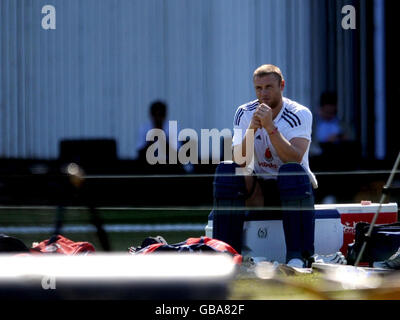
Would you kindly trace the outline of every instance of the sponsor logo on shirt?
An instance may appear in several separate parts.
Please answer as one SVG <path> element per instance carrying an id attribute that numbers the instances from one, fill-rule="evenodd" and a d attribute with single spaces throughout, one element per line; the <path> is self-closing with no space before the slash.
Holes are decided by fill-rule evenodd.
<path id="1" fill-rule="evenodd" d="M 266 161 L 272 161 L 273 159 L 273 157 L 269 147 L 267 147 L 265 151 L 265 155 L 264 153 L 266 159 L 268 160 Z"/>
<path id="2" fill-rule="evenodd" d="M 258 162 L 258 165 L 261 167 L 267 167 L 275 169 L 278 169 L 278 166 L 274 164 L 265 162 Z"/>

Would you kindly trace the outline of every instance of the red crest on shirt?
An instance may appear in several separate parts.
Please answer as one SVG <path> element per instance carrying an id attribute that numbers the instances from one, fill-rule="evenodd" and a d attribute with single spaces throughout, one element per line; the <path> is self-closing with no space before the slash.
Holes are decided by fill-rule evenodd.
<path id="1" fill-rule="evenodd" d="M 270 150 L 268 146 L 265 151 L 265 156 L 268 160 L 272 158 L 272 155 Z"/>

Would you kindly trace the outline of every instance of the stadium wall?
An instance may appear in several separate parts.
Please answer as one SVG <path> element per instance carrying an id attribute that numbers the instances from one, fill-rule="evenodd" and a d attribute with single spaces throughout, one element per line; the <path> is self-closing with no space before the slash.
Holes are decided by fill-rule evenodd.
<path id="1" fill-rule="evenodd" d="M 118 144 L 118 157 L 123 158 L 134 158 L 138 127 L 148 119 L 148 105 L 155 99 L 165 100 L 169 107 L 169 119 L 177 120 L 180 128 L 207 129 L 232 129 L 232 120 L 237 106 L 255 98 L 251 78 L 253 70 L 260 64 L 271 63 L 280 67 L 287 81 L 285 96 L 296 100 L 315 111 L 322 91 L 326 89 L 336 89 L 338 80 L 343 79 L 345 87 L 351 92 L 354 80 L 346 75 L 346 68 L 353 59 L 354 51 L 347 52 L 342 46 L 333 49 L 337 43 L 345 44 L 349 36 L 336 39 L 327 35 L 337 33 L 340 20 L 339 7 L 330 1 L 309 0 L 295 1 L 287 0 L 253 1 L 231 0 L 166 0 L 1 0 L 0 5 L 0 54 L 1 70 L 0 79 L 1 129 L 0 157 L 33 158 L 51 159 L 58 156 L 59 140 L 67 138 L 115 138 Z M 56 30 L 42 29 L 42 7 L 50 4 L 56 8 Z M 354 95 L 341 95 L 341 116 L 350 122 L 353 118 Z M 327 27 L 330 18 L 335 26 L 332 30 Z M 333 5 L 333 14 L 325 15 Z M 343 65 L 337 70 L 338 61 Z"/>

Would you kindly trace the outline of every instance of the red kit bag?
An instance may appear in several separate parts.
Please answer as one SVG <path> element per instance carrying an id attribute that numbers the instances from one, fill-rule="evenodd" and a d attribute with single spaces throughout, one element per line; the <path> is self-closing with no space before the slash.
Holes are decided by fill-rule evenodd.
<path id="1" fill-rule="evenodd" d="M 128 248 L 131 254 L 147 254 L 155 252 L 217 252 L 228 253 L 233 257 L 233 261 L 239 266 L 242 262 L 242 256 L 232 247 L 228 244 L 222 241 L 204 236 L 198 238 L 189 238 L 183 242 L 172 244 L 167 244 L 166 241 L 155 241 L 155 243 L 137 248 L 133 247 Z"/>
<path id="2" fill-rule="evenodd" d="M 87 242 L 76 242 L 69 239 L 61 235 L 57 235 L 53 242 L 49 244 L 49 239 L 43 241 L 33 246 L 30 250 L 31 253 L 56 253 L 68 255 L 84 255 L 96 252 L 95 249 L 91 243 Z"/>

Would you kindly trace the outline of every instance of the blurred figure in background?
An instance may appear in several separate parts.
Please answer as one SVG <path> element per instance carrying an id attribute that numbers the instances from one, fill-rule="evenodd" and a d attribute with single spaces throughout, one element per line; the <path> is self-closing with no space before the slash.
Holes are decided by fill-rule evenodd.
<path id="1" fill-rule="evenodd" d="M 148 132 L 153 129 L 161 129 L 165 134 L 166 154 L 165 157 L 168 164 L 168 157 L 169 153 L 168 151 L 171 146 L 171 152 L 178 150 L 178 145 L 176 139 L 172 139 L 172 141 L 169 140 L 170 135 L 177 137 L 177 132 L 169 132 L 169 123 L 167 120 L 167 104 L 158 100 L 151 103 L 149 111 L 150 120 L 139 128 L 137 144 L 136 146 L 138 153 L 138 158 L 139 162 L 143 165 L 148 165 L 146 158 L 146 152 L 149 146 L 155 143 L 156 140 L 146 141 L 146 137 Z"/>
<path id="2" fill-rule="evenodd" d="M 334 92 L 323 92 L 320 99 L 320 104 L 318 116 L 316 124 L 316 137 L 319 143 L 339 143 L 342 141 L 348 140 L 344 132 L 343 124 L 340 121 L 337 116 L 337 94 Z"/>
<path id="3" fill-rule="evenodd" d="M 358 143 L 350 139 L 350 131 L 346 124 L 339 119 L 338 114 L 338 102 L 337 93 L 332 91 L 326 91 L 321 94 L 318 115 L 315 120 L 315 133 L 314 137 L 316 142 L 316 150 L 315 155 L 311 161 L 316 171 L 347 171 L 356 170 L 359 165 L 361 153 Z M 351 200 L 351 195 L 355 192 L 356 186 L 354 185 L 343 186 L 342 175 L 334 176 L 333 175 L 327 176 L 323 175 L 319 178 L 321 182 L 317 197 L 318 201 L 325 203 L 347 202 Z"/>
<path id="4" fill-rule="evenodd" d="M 180 145 L 179 141 L 177 139 L 179 133 L 177 126 L 169 126 L 169 121 L 167 121 L 167 104 L 159 99 L 151 103 L 149 111 L 150 120 L 139 128 L 138 137 L 136 146 L 138 153 L 138 157 L 137 159 L 142 172 L 147 173 L 182 173 L 188 170 L 189 166 L 187 165 L 183 167 L 181 164 L 169 164 L 169 153 L 173 152 L 177 153 L 179 149 Z M 146 141 L 146 136 L 151 129 L 162 129 L 165 135 L 165 141 L 159 141 L 166 144 L 165 153 L 166 164 L 156 164 L 152 165 L 148 163 L 146 156 L 147 149 L 157 141 L 158 137 L 156 135 L 155 140 L 150 137 L 150 141 Z M 156 151 L 156 155 L 161 158 L 161 155 L 157 153 L 162 151 L 159 147 Z M 170 136 L 175 138 L 170 140 Z"/>
<path id="5" fill-rule="evenodd" d="M 146 136 L 148 132 L 152 129 L 160 129 L 164 131 L 166 135 L 166 139 L 168 144 L 169 134 L 169 128 L 167 120 L 166 122 L 167 114 L 167 106 L 164 102 L 160 101 L 154 101 L 150 106 L 149 115 L 151 120 L 141 126 L 139 130 L 137 143 L 136 147 L 139 155 L 139 159 L 145 160 L 146 156 L 146 151 L 148 147 L 155 142 L 151 141 L 146 141 Z"/>

